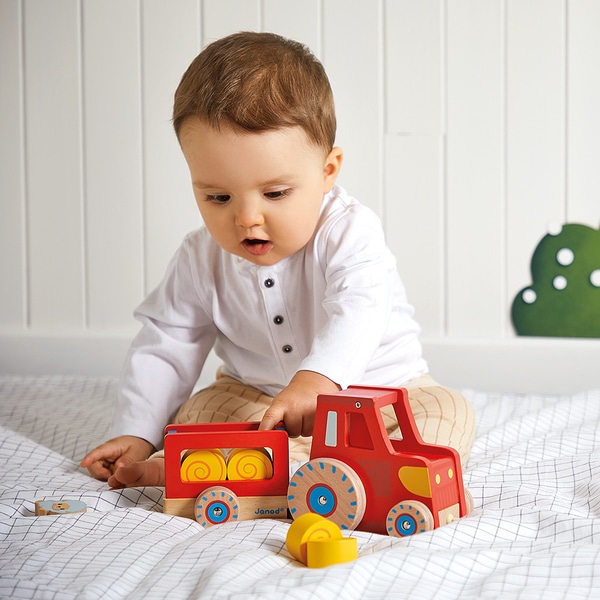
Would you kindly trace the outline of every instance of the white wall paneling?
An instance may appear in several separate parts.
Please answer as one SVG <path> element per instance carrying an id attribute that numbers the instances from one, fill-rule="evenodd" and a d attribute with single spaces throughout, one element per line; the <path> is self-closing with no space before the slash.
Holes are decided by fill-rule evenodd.
<path id="1" fill-rule="evenodd" d="M 267 31 L 272 31 L 308 45 L 317 56 L 321 57 L 321 46 L 323 30 L 321 16 L 321 0 L 305 0 L 301 3 L 296 0 L 263 0 L 262 28 Z"/>
<path id="2" fill-rule="evenodd" d="M 141 0 L 142 63 L 141 68 L 143 113 L 142 117 L 143 153 L 144 261 L 145 292 L 155 287 L 163 276 L 168 261 L 180 243 L 185 233 L 199 226 L 201 222 L 191 189 L 189 174 L 171 125 L 173 95 L 183 73 L 191 61 L 199 52 L 201 45 L 201 6 L 197 0 L 183 0 L 167 3 L 162 0 Z"/>
<path id="3" fill-rule="evenodd" d="M 142 128 L 140 21 L 137 2 L 85 0 L 82 5 L 83 139 L 83 205 L 85 225 L 85 258 L 87 325 L 90 329 L 125 329 L 131 324 L 128 309 L 137 302 L 143 293 L 142 212 Z"/>
<path id="4" fill-rule="evenodd" d="M 339 182 L 382 217 L 387 237 L 423 330 L 426 355 L 437 378 L 457 386 L 539 391 L 599 386 L 600 341 L 515 338 L 510 321 L 510 305 L 515 293 L 530 282 L 530 255 L 549 224 L 564 221 L 600 226 L 600 3 L 594 0 L 191 0 L 0 0 L 0 371 L 22 373 L 62 372 L 116 375 L 136 325 L 131 315 L 133 308 L 159 280 L 183 235 L 200 224 L 186 167 L 170 123 L 173 93 L 185 68 L 206 43 L 237 30 L 272 30 L 308 44 L 325 65 L 336 96 L 339 143 L 346 153 Z M 204 377 L 211 379 L 216 364 L 213 357 Z"/>
<path id="5" fill-rule="evenodd" d="M 600 3 L 595 0 L 569 0 L 567 15 L 567 49 L 566 76 L 568 84 L 567 117 L 567 217 L 570 222 L 579 222 L 595 227 L 600 227 L 600 112 L 598 108 L 600 104 Z"/>
<path id="6" fill-rule="evenodd" d="M 446 292 L 445 265 L 446 234 L 445 227 L 445 172 L 444 165 L 445 115 L 444 106 L 445 70 L 443 49 L 445 16 L 444 3 L 439 0 L 430 0 L 417 4 L 408 0 L 390 0 L 385 3 L 385 75 L 384 218 L 387 239 L 398 260 L 398 267 L 417 312 L 416 317 L 422 324 L 424 335 L 441 336 L 446 330 L 445 315 Z"/>
<path id="7" fill-rule="evenodd" d="M 0 24 L 10 23 L 12 27 L 2 27 L 0 38 L 0 101 L 2 105 L 0 112 L 0 267 L 1 297 L 0 312 L 0 327 L 22 329 L 27 326 L 28 310 L 25 185 L 24 174 L 23 97 L 22 17 L 20 4 L 15 1 L 10 2 L 0 2 Z"/>
<path id="8" fill-rule="evenodd" d="M 385 196 L 388 208 L 385 219 L 386 236 L 390 247 L 397 257 L 398 267 L 411 302 L 416 308 L 416 318 L 421 324 L 424 335 L 435 337 L 444 335 L 446 322 L 445 307 L 446 289 L 445 268 L 445 233 L 444 224 L 445 212 L 441 194 L 443 186 L 442 136 L 387 134 L 385 149 L 385 171 L 386 177 Z M 415 223 L 422 224 L 416 228 Z"/>
<path id="9" fill-rule="evenodd" d="M 85 326 L 85 305 L 83 181 L 81 31 L 81 5 L 75 0 L 60 0 L 50 3 L 43 0 L 29 0 L 23 4 L 24 58 L 25 167 L 27 198 L 28 303 L 30 328 L 57 331 L 63 328 L 80 328 Z"/>
<path id="10" fill-rule="evenodd" d="M 382 196 L 383 92 L 383 67 L 382 0 L 367 2 L 363 0 L 323 0 L 323 42 L 322 59 L 329 76 L 335 97 L 338 126 L 337 144 L 343 148 L 345 155 L 339 182 L 366 205 L 382 214 L 384 205 Z"/>
<path id="11" fill-rule="evenodd" d="M 529 255 L 551 223 L 563 223 L 566 218 L 566 146 L 566 74 L 565 70 L 566 8 L 564 0 L 509 0 L 507 4 L 506 48 L 506 240 L 507 290 L 506 303 L 510 304 L 515 294 L 531 281 L 528 261 L 521 259 Z"/>
<path id="12" fill-rule="evenodd" d="M 258 0 L 247 0 L 242 2 L 238 0 L 205 0 L 202 2 L 203 8 L 203 24 L 204 44 L 208 43 L 233 32 L 245 30 L 261 30 L 261 11 L 262 3 Z"/>
<path id="13" fill-rule="evenodd" d="M 491 0 L 461 0 L 447 3 L 446 31 L 447 127 L 446 147 L 447 259 L 447 330 L 450 335 L 463 335 L 477 337 L 500 336 L 504 330 L 506 320 L 505 287 L 505 152 L 504 135 L 505 121 L 503 100 L 505 92 L 504 45 L 504 4 Z"/>

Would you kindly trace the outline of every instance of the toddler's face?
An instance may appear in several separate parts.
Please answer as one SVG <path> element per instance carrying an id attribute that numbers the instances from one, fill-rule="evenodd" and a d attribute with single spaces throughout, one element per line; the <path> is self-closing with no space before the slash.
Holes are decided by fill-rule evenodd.
<path id="1" fill-rule="evenodd" d="M 313 235 L 318 222 L 323 195 L 331 189 L 341 165 L 342 151 L 336 147 L 324 158 L 323 151 L 310 142 L 305 132 L 299 127 L 254 133 L 241 133 L 229 128 L 218 131 L 196 118 L 185 121 L 180 132 L 180 143 L 190 171 L 195 198 L 206 227 L 214 239 L 222 248 L 255 264 L 265 266 L 274 264 L 304 247 Z"/>

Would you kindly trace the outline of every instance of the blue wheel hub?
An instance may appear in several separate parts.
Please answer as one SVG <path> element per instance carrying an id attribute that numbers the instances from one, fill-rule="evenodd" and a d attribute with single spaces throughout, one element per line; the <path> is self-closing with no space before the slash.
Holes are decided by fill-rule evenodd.
<path id="1" fill-rule="evenodd" d="M 337 498 L 332 489 L 325 485 L 321 484 L 317 484 L 310 489 L 307 496 L 307 504 L 311 511 L 324 517 L 331 515 L 335 510 L 337 506 Z"/>
<path id="2" fill-rule="evenodd" d="M 417 524 L 415 520 L 412 516 L 404 514 L 398 517 L 395 524 L 397 532 L 402 536 L 410 536 L 416 533 L 417 529 Z"/>
<path id="3" fill-rule="evenodd" d="M 228 520 L 230 512 L 229 506 L 225 503 L 221 501 L 215 501 L 210 503 L 206 510 L 206 516 L 207 520 L 213 524 L 218 524 L 226 522 Z"/>

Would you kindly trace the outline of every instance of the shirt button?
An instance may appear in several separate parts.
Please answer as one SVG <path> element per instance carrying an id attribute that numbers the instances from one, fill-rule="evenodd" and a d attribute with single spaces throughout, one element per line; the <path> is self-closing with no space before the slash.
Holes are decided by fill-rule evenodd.
<path id="1" fill-rule="evenodd" d="M 293 348 L 291 345 L 284 345 L 282 348 L 282 349 L 284 353 L 288 353 L 292 352 Z"/>
<path id="2" fill-rule="evenodd" d="M 275 281 L 271 278 L 267 278 L 264 282 L 264 286 L 268 288 L 270 288 L 274 286 L 275 285 Z"/>
<path id="3" fill-rule="evenodd" d="M 278 325 L 279 325 L 283 323 L 284 319 L 281 315 L 278 315 L 274 317 L 273 322 Z"/>

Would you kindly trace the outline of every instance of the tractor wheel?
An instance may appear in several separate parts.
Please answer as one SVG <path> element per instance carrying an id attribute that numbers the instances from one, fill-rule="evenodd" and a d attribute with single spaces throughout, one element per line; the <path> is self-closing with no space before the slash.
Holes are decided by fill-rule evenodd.
<path id="1" fill-rule="evenodd" d="M 386 521 L 386 528 L 388 535 L 396 537 L 404 537 L 432 530 L 434 527 L 434 521 L 432 513 L 426 505 L 418 501 L 402 501 L 393 506 L 388 513 Z"/>
<path id="2" fill-rule="evenodd" d="M 239 505 L 237 496 L 226 487 L 218 486 L 209 487 L 197 497 L 194 512 L 195 519 L 201 525 L 206 528 L 231 521 L 237 522 L 238 516 L 238 511 Z"/>
<path id="3" fill-rule="evenodd" d="M 353 530 L 357 527 L 363 518 L 366 506 L 366 497 L 363 485 L 359 477 L 353 469 L 341 461 L 333 459 L 313 459 L 299 468 L 293 475 L 288 488 L 288 505 L 293 519 L 308 512 L 315 513 L 333 522 L 342 529 Z"/>

